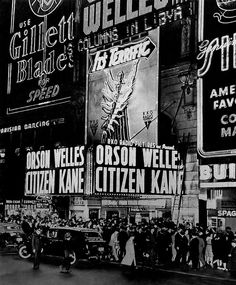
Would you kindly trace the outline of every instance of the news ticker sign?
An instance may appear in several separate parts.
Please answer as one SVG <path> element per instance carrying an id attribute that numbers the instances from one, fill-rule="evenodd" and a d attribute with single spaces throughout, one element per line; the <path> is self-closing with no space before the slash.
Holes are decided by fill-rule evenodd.
<path id="1" fill-rule="evenodd" d="M 234 163 L 226 163 L 224 164 L 218 164 L 200 165 L 200 187 L 203 188 L 225 188 L 236 187 L 236 164 Z"/>
<path id="2" fill-rule="evenodd" d="M 11 14 L 9 26 L 9 44 L 8 48 L 9 52 L 8 65 L 7 96 L 7 113 L 11 114 L 66 102 L 70 99 L 71 93 L 71 85 L 73 81 L 73 50 L 74 28 L 75 17 L 74 14 L 74 1 L 58 0 L 49 1 L 45 0 L 40 1 L 26 0 L 21 1 L 11 0 Z"/>
<path id="3" fill-rule="evenodd" d="M 86 163 L 85 159 L 87 151 L 84 146 L 79 146 L 49 150 L 45 150 L 34 152 L 28 152 L 26 158 L 25 189 L 25 195 L 31 195 L 35 196 L 46 195 L 83 195 L 87 193 L 85 179 L 85 175 L 92 175 L 92 190 L 91 194 L 106 195 L 139 195 L 143 194 L 152 195 L 173 195 L 179 192 L 182 186 L 183 174 L 182 167 L 180 163 L 179 154 L 175 149 L 158 147 L 154 148 L 150 148 L 134 147 L 122 145 L 98 145 L 93 148 L 93 156 L 91 166 L 86 167 Z"/>
<path id="4" fill-rule="evenodd" d="M 161 26 L 168 24 L 192 15 L 193 5 L 193 0 L 129 0 L 80 0 L 79 8 L 78 27 L 78 51 L 81 51 L 113 43 L 155 28 Z"/>
<path id="5" fill-rule="evenodd" d="M 198 148 L 199 154 L 203 157 L 220 157 L 236 155 L 235 139 L 236 135 L 236 114 L 235 110 L 236 102 L 236 86 L 235 82 L 236 68 L 236 30 L 235 26 L 236 16 L 236 1 L 210 0 L 199 0 L 199 51 L 197 56 L 198 62 L 198 85 L 199 89 L 198 110 L 198 124 L 199 128 L 198 143 Z"/>

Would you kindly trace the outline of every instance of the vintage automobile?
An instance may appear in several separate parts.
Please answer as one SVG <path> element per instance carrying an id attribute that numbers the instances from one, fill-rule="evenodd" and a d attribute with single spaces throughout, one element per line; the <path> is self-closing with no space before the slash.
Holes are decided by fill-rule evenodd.
<path id="1" fill-rule="evenodd" d="M 43 247 L 42 254 L 45 256 L 63 257 L 63 240 L 66 232 L 70 232 L 71 236 L 72 249 L 71 258 L 71 264 L 75 264 L 80 259 L 96 260 L 100 260 L 103 258 L 105 247 L 105 242 L 99 232 L 95 230 L 86 228 L 68 227 L 51 227 L 47 232 L 45 237 L 43 239 Z M 32 240 L 28 239 L 19 247 L 19 256 L 26 259 L 31 257 L 32 254 L 31 241 Z"/>
<path id="2" fill-rule="evenodd" d="M 15 223 L 0 223 L 0 248 L 5 249 L 14 249 L 18 247 L 19 245 L 23 240 L 24 233 L 23 232 L 20 225 L 19 225 Z"/>

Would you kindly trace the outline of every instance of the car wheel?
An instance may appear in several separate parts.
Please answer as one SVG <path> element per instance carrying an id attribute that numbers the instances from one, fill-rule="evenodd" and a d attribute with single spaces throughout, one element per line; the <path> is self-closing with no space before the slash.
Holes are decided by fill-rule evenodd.
<path id="1" fill-rule="evenodd" d="M 23 259 L 27 259 L 30 258 L 31 254 L 28 250 L 26 245 L 24 245 L 20 247 L 18 252 L 20 257 Z"/>
<path id="2" fill-rule="evenodd" d="M 75 252 L 74 251 L 70 253 L 70 264 L 72 265 L 76 264 L 77 260 L 77 257 Z"/>

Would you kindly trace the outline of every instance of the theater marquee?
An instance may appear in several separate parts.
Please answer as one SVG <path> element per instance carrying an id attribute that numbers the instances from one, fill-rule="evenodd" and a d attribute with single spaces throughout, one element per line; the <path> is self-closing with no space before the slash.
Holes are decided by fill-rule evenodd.
<path id="1" fill-rule="evenodd" d="M 199 12 L 200 25 L 199 42 L 199 51 L 197 56 L 198 62 L 199 89 L 198 108 L 198 125 L 199 129 L 198 136 L 198 148 L 199 152 L 202 157 L 219 157 L 236 155 L 236 83 L 235 79 L 236 75 L 236 30 L 235 26 L 236 16 L 236 1 L 205 0 L 201 0 Z"/>
<path id="2" fill-rule="evenodd" d="M 93 192 L 98 195 L 164 195 L 170 195 L 179 194 L 182 186 L 183 173 L 179 158 L 179 154 L 175 149 L 158 147 L 154 148 L 145 148 L 120 145 L 97 145 L 94 151 L 94 160 L 95 166 L 93 188 Z"/>
<path id="3" fill-rule="evenodd" d="M 20 1 L 12 0 L 11 13 L 11 18 L 9 28 L 10 35 L 9 44 L 8 72 L 7 93 L 7 113 L 11 114 L 39 108 L 51 105 L 60 104 L 69 101 L 71 94 L 71 86 L 73 78 L 73 47 L 72 42 L 74 38 L 74 1 L 59 0 L 53 1 L 38 1 L 28 0 Z"/>
<path id="4" fill-rule="evenodd" d="M 26 158 L 25 188 L 25 195 L 31 195 L 35 196 L 39 195 L 57 195 L 84 194 L 84 163 L 85 161 L 84 146 L 74 146 L 76 147 L 61 148 L 50 150 L 43 150 L 34 152 L 28 152 Z"/>

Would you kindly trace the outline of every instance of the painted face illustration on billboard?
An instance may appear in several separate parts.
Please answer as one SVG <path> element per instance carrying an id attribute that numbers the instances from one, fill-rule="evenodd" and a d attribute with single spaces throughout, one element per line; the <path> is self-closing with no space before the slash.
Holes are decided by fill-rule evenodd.
<path id="1" fill-rule="evenodd" d="M 101 141 L 105 143 L 109 137 L 110 139 L 125 140 L 129 140 L 129 127 L 127 109 L 130 97 L 131 97 L 135 86 L 135 79 L 137 71 L 139 60 L 135 60 L 132 67 L 131 71 L 126 76 L 123 70 L 119 71 L 115 79 L 110 69 L 105 71 L 106 75 L 106 80 L 104 83 L 104 87 L 102 90 L 103 95 L 103 99 L 101 104 L 102 110 L 106 114 L 102 116 L 103 123 L 101 127 L 103 131 Z"/>
<path id="2" fill-rule="evenodd" d="M 34 14 L 40 17 L 44 17 L 50 14 L 59 6 L 62 1 L 63 0 L 29 0 L 29 4 L 31 9 Z"/>
<path id="3" fill-rule="evenodd" d="M 219 23 L 225 24 L 229 24 L 235 22 L 236 20 L 236 0 L 216 0 L 216 3 L 220 10 L 220 11 L 216 13 L 215 12 L 213 16 L 217 18 Z"/>

